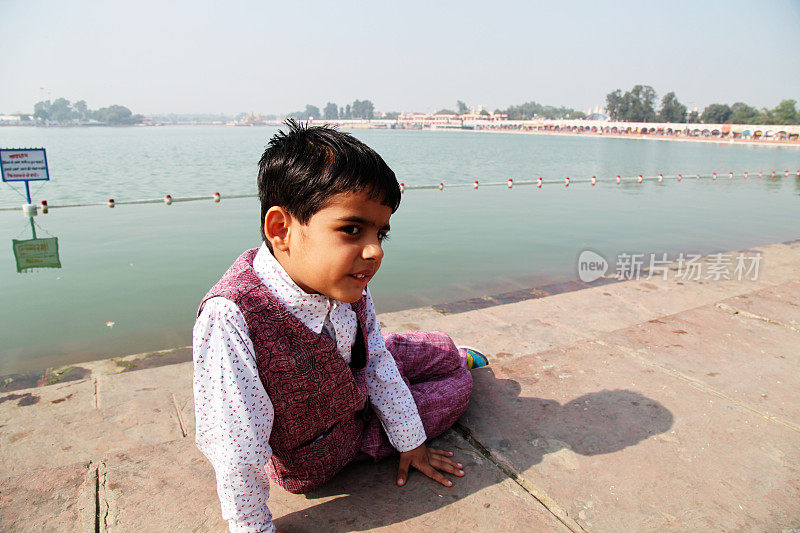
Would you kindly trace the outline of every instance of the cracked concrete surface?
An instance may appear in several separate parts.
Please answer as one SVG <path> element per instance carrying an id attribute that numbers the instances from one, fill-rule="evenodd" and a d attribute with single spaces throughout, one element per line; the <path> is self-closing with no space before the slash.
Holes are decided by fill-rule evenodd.
<path id="1" fill-rule="evenodd" d="M 474 371 L 475 388 L 469 409 L 455 427 L 434 442 L 455 452 L 469 474 L 447 489 L 415 474 L 401 490 L 393 485 L 396 461 L 350 465 L 324 488 L 307 495 L 293 495 L 273 486 L 270 504 L 277 525 L 289 531 L 433 530 L 456 531 L 582 531 L 731 529 L 788 530 L 800 527 L 800 371 L 800 242 L 759 247 L 763 257 L 759 280 L 678 280 L 673 268 L 667 278 L 613 283 L 547 296 L 534 291 L 495 298 L 497 305 L 468 310 L 461 304 L 448 307 L 458 313 L 426 308 L 380 315 L 384 330 L 444 329 L 459 343 L 481 346 L 488 352 L 492 366 Z M 185 349 L 86 364 L 72 381 L 0 393 L 0 531 L 224 531 L 212 469 L 195 447 L 190 363 Z"/>

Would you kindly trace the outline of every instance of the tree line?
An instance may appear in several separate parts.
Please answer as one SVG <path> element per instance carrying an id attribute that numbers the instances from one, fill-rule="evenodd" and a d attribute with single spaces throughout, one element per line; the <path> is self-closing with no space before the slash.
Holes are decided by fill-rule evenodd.
<path id="1" fill-rule="evenodd" d="M 315 105 L 307 104 L 304 111 L 298 111 L 287 114 L 287 117 L 295 118 L 300 120 L 319 119 L 333 120 L 342 119 L 375 119 L 375 105 L 369 100 L 356 100 L 351 104 L 347 104 L 343 107 L 339 107 L 336 103 L 328 102 L 322 111 Z M 400 113 L 391 113 L 389 114 L 384 114 L 384 118 L 396 118 Z"/>
<path id="2" fill-rule="evenodd" d="M 458 100 L 456 103 L 456 109 L 443 108 L 438 110 L 433 114 L 438 115 L 459 115 L 474 114 L 489 115 L 490 113 L 483 109 L 476 110 L 469 107 L 464 101 Z"/>
<path id="3" fill-rule="evenodd" d="M 81 100 L 72 103 L 64 98 L 58 98 L 53 101 L 48 100 L 37 102 L 34 106 L 33 118 L 37 120 L 64 123 L 95 120 L 110 125 L 127 125 L 140 123 L 144 120 L 144 116 L 140 114 L 134 114 L 126 106 L 114 105 L 94 110 L 89 109 L 85 101 Z"/>
<path id="4" fill-rule="evenodd" d="M 321 111 L 318 106 L 307 104 L 304 111 L 296 111 L 285 115 L 300 120 L 319 119 L 331 120 L 342 119 L 372 119 L 376 118 L 395 119 L 401 114 L 395 111 L 382 113 L 378 117 L 373 103 L 369 100 L 356 100 L 351 104 L 341 107 L 332 102 L 328 102 Z M 521 120 L 537 118 L 556 119 L 571 118 L 586 118 L 585 113 L 566 107 L 558 107 L 539 104 L 532 101 L 516 106 L 511 106 L 505 110 L 495 109 L 496 114 L 507 114 L 509 119 L 516 120 Z M 491 114 L 487 110 L 471 108 L 464 101 L 458 100 L 454 109 L 445 108 L 437 110 L 434 114 L 464 115 L 473 113 L 487 116 Z"/>
<path id="5" fill-rule="evenodd" d="M 606 95 L 606 109 L 611 120 L 627 122 L 649 122 L 731 124 L 779 124 L 783 125 L 800 124 L 800 113 L 796 108 L 796 100 L 783 100 L 773 109 L 764 108 L 759 109 L 741 102 L 737 102 L 731 105 L 716 103 L 708 105 L 700 114 L 696 109 L 688 113 L 687 107 L 678 100 L 674 92 L 668 92 L 662 98 L 657 112 L 655 108 L 657 97 L 655 90 L 650 85 L 635 85 L 632 89 L 624 93 L 618 89 Z"/>
<path id="6" fill-rule="evenodd" d="M 558 107 L 540 104 L 534 101 L 530 101 L 516 106 L 513 105 L 504 110 L 496 109 L 495 113 L 506 114 L 510 120 L 552 119 L 556 120 L 565 119 L 581 119 L 586 118 L 586 113 L 571 108 L 562 106 Z"/>
<path id="7" fill-rule="evenodd" d="M 512 105 L 505 109 L 495 109 L 494 114 L 506 114 L 510 120 L 555 119 L 579 119 L 586 118 L 586 114 L 582 111 L 578 111 L 572 108 L 562 106 L 558 107 L 540 104 L 534 101 L 530 101 L 519 105 Z M 476 110 L 468 106 L 465 102 L 458 100 L 455 109 L 450 109 L 446 108 L 438 110 L 435 114 L 440 114 L 463 115 L 472 113 L 489 116 L 490 114 L 487 110 L 483 109 Z"/>

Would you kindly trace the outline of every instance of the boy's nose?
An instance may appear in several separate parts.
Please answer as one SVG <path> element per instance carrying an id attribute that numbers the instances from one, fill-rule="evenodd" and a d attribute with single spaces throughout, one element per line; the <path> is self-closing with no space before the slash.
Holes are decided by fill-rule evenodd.
<path id="1" fill-rule="evenodd" d="M 368 259 L 381 260 L 384 253 L 381 246 L 378 244 L 369 244 L 364 247 L 362 254 L 364 259 Z"/>

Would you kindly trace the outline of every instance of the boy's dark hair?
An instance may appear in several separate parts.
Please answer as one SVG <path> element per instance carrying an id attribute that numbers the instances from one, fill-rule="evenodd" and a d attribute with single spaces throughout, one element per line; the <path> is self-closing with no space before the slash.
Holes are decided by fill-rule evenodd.
<path id="1" fill-rule="evenodd" d="M 342 193 L 363 191 L 395 212 L 399 206 L 401 193 L 394 173 L 376 152 L 352 136 L 326 125 L 312 127 L 290 119 L 285 122 L 289 132 L 280 131 L 273 136 L 259 162 L 258 189 L 261 206 L 260 228 L 262 239 L 271 248 L 264 231 L 264 222 L 267 211 L 274 206 L 283 207 L 302 224 L 306 224 L 315 213 L 324 208 L 332 196 Z"/>

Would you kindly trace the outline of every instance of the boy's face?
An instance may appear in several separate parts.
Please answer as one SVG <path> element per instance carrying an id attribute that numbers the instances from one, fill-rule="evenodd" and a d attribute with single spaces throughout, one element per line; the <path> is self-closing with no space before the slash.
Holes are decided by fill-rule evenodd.
<path id="1" fill-rule="evenodd" d="M 311 217 L 307 224 L 301 224 L 291 216 L 286 225 L 285 246 L 277 248 L 276 257 L 290 276 L 300 288 L 309 293 L 319 293 L 338 300 L 351 303 L 357 301 L 368 283 L 380 267 L 383 256 L 382 241 L 388 232 L 391 209 L 363 192 L 339 194 L 331 198 L 327 205 Z"/>

